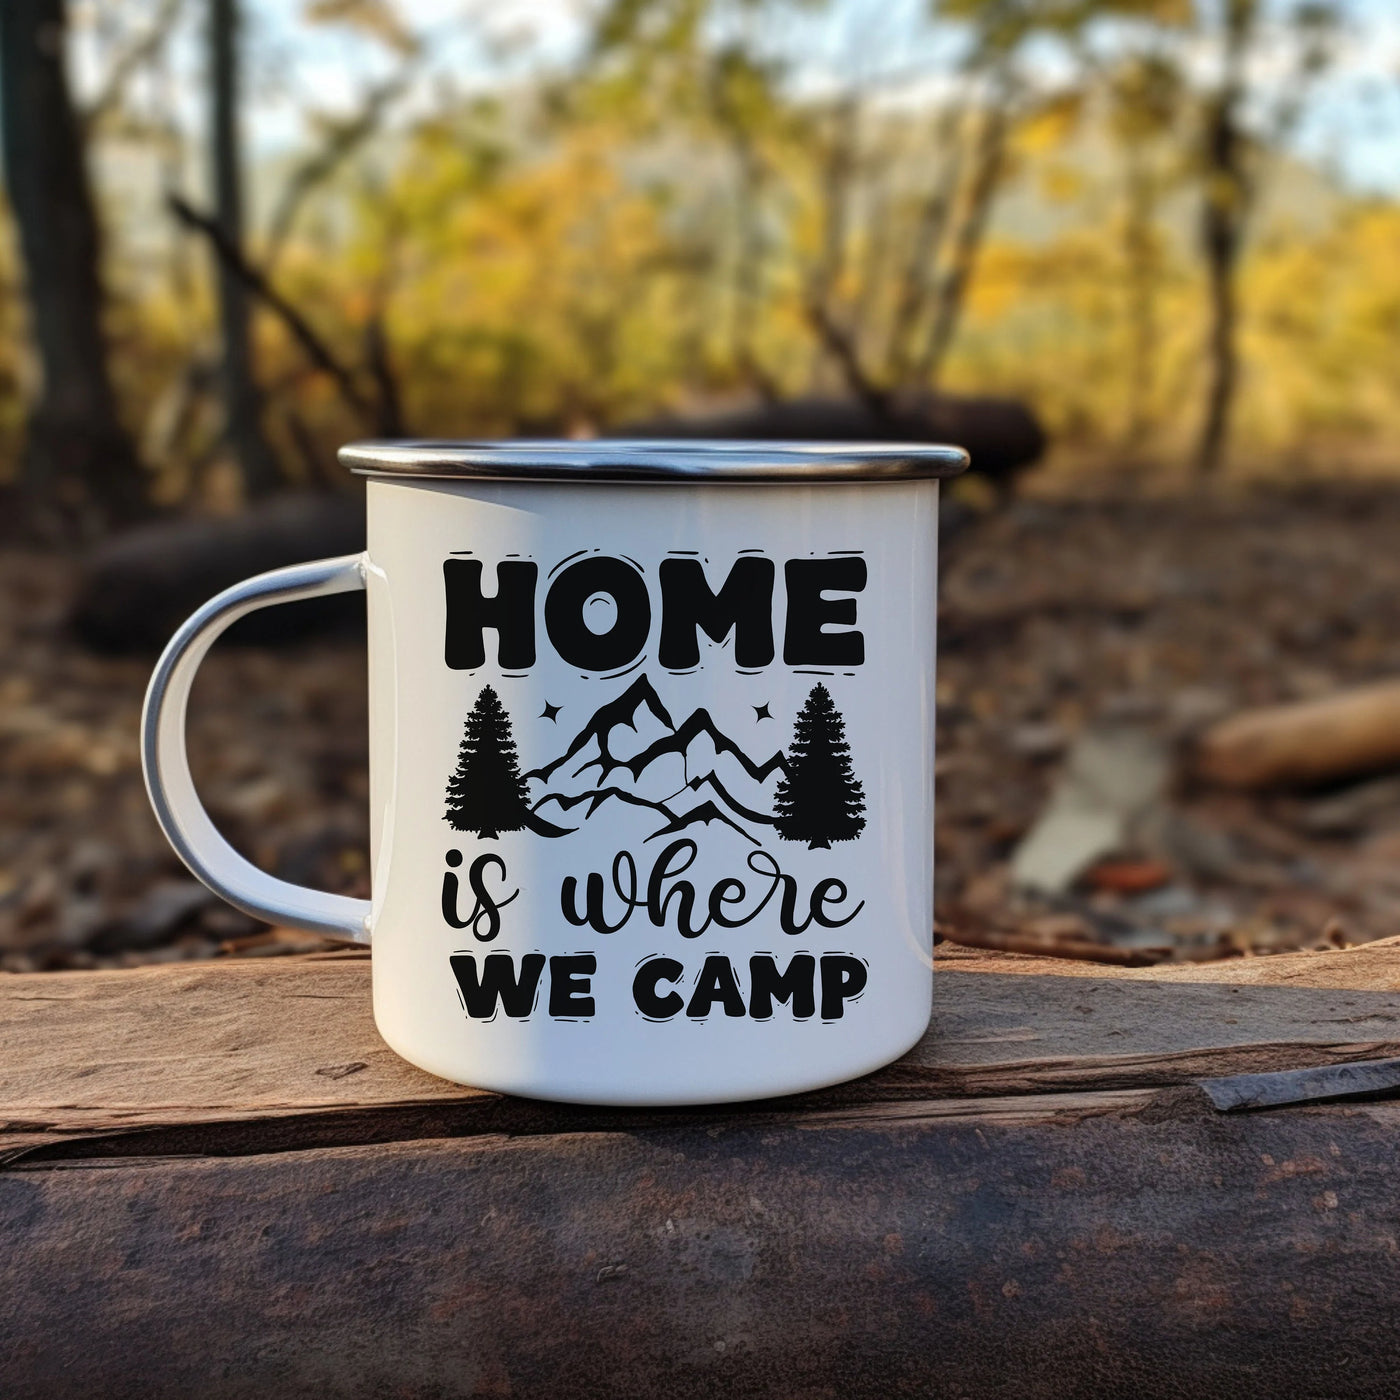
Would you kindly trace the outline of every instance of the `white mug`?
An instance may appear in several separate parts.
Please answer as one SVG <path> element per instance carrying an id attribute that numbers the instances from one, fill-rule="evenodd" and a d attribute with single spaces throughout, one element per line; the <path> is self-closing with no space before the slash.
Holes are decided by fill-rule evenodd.
<path id="1" fill-rule="evenodd" d="M 219 595 L 181 626 L 154 671 L 142 724 L 146 783 L 160 825 L 188 867 L 218 895 L 258 918 L 371 944 L 374 1018 L 386 1043 L 411 1063 L 449 1080 L 541 1099 L 612 1105 L 678 1105 L 740 1100 L 813 1089 L 868 1073 L 905 1053 L 925 1033 L 931 1006 L 937 482 L 967 465 L 960 449 L 925 445 L 606 441 L 361 444 L 342 449 L 342 461 L 367 477 L 367 551 L 264 573 Z M 184 748 L 186 702 L 198 663 L 222 630 L 253 608 L 358 588 L 367 590 L 370 693 L 371 902 L 312 891 L 262 873 L 227 845 L 198 801 Z"/>

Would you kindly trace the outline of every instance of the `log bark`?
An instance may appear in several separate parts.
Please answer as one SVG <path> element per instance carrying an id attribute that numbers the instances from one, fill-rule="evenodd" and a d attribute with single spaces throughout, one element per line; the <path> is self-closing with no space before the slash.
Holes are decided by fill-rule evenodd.
<path id="1" fill-rule="evenodd" d="M 788 1131 L 747 1121 L 627 1131 L 425 1142 L 252 1156 L 35 1167 L 0 1174 L 1 1375 L 7 1396 L 207 1397 L 436 1395 L 745 1397 L 1000 1397 L 1023 1400 L 1125 1395 L 1201 1400 L 1392 1396 L 1400 1348 L 1393 1307 L 1400 1277 L 1392 1151 L 1400 1116 L 1394 1104 L 1221 1117 L 1196 1106 L 1153 1099 L 1145 1108 L 1001 1122 L 994 1118 L 801 1121 Z"/>
<path id="2" fill-rule="evenodd" d="M 1207 730 L 1199 739 L 1194 767 L 1201 778 L 1225 786 L 1249 790 L 1311 786 L 1400 767 L 1400 681 L 1388 681 L 1316 700 L 1253 710 L 1231 716 Z"/>

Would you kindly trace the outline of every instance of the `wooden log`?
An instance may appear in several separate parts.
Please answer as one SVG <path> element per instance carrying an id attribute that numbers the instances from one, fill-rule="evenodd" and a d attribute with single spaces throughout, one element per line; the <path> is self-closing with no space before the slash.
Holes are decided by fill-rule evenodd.
<path id="1" fill-rule="evenodd" d="M 799 1115 L 786 1131 L 766 1122 L 392 1145 L 242 1157 L 34 1168 L 1 1174 L 0 1381 L 9 1400 L 72 1394 L 150 1400 L 172 1397 L 478 1396 L 561 1397 L 993 1397 L 1015 1400 L 1131 1395 L 1143 1400 L 1277 1400 L 1281 1396 L 1391 1399 L 1399 1360 L 1400 1220 L 1392 1170 L 1400 1110 L 1393 1105 L 1227 1116 L 1160 1097 L 1135 1110 L 1055 1117 L 1052 1095 L 1037 1119 L 874 1117 L 842 1122 Z"/>
<path id="2" fill-rule="evenodd" d="M 981 396 L 905 394 L 892 397 L 883 409 L 843 398 L 813 397 L 752 405 L 701 415 L 673 415 L 629 423 L 616 430 L 621 437 L 702 439 L 947 442 L 965 448 L 971 455 L 971 469 L 1009 491 L 1016 478 L 1041 458 L 1047 445 L 1046 433 L 1031 408 L 1019 400 Z"/>
<path id="3" fill-rule="evenodd" d="M 366 1141 L 449 1132 L 600 1127 L 656 1121 L 654 1113 L 570 1108 L 511 1099 L 439 1080 L 403 1062 L 378 1039 L 372 1020 L 366 955 L 155 966 L 122 971 L 10 975 L 0 980 L 0 1132 L 34 1135 L 35 1150 L 75 1137 L 98 1135 L 102 1154 L 153 1150 L 153 1132 L 181 1131 L 180 1142 L 234 1142 L 239 1150 Z M 1400 996 L 1378 987 L 1397 986 L 1400 948 L 1394 960 L 1352 978 L 1352 987 L 1180 985 L 1165 994 L 1165 970 L 1093 967 L 1086 978 L 1074 963 L 995 956 L 939 959 L 931 1031 L 902 1061 L 852 1084 L 781 1102 L 812 1108 L 896 1100 L 1171 1087 L 1208 1075 L 1250 1073 L 1400 1055 Z M 1245 976 L 1250 965 L 1271 966 L 1279 978 L 1300 954 L 1229 964 Z M 967 975 L 962 968 L 997 969 L 1009 965 L 1042 969 L 1018 976 Z M 1345 964 L 1367 950 L 1319 955 Z M 122 1133 L 141 1134 L 139 1143 L 119 1145 Z"/>
<path id="4" fill-rule="evenodd" d="M 1208 729 L 1199 739 L 1193 765 L 1199 777 L 1224 786 L 1249 790 L 1289 787 L 1305 787 L 1400 767 L 1400 681 L 1388 681 L 1312 701 L 1251 710 L 1231 716 Z"/>
<path id="5" fill-rule="evenodd" d="M 291 494 L 260 502 L 229 518 L 173 517 L 146 524 L 104 540 L 86 561 L 69 616 L 75 634 L 89 649 L 108 654 L 157 653 L 187 616 L 221 590 L 248 577 L 280 566 L 361 550 L 364 546 L 364 508 L 362 498 L 309 493 Z M 364 600 L 341 594 L 257 613 L 235 624 L 228 635 L 235 643 L 264 645 L 298 641 L 314 635 L 350 632 L 363 617 Z"/>
<path id="6" fill-rule="evenodd" d="M 590 1110 L 512 1100 L 439 1081 L 396 1060 L 372 1030 L 367 959 L 357 955 L 0 978 L 0 1314 L 0 1394 L 10 1397 L 368 1396 L 372 1395 L 998 1397 L 1390 1397 L 1399 1360 L 1400 1208 L 1392 1176 L 1400 1103 L 1371 1103 L 1217 1115 L 1192 1079 L 1400 1055 L 1400 944 L 1240 961 L 1213 970 L 1243 983 L 1179 980 L 1203 969 L 1112 969 L 941 948 L 932 1033 L 906 1060 L 858 1083 L 800 1098 L 696 1112 Z"/>

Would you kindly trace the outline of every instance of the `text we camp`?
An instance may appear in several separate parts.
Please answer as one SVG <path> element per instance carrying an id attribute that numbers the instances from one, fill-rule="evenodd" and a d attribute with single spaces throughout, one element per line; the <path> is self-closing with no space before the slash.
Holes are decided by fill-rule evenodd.
<path id="1" fill-rule="evenodd" d="M 796 953 L 783 964 L 772 953 L 755 953 L 743 964 L 716 952 L 689 966 L 674 957 L 653 954 L 639 962 L 630 988 L 634 1010 L 650 1021 L 705 1020 L 712 1016 L 743 1017 L 766 1021 L 785 1013 L 795 1020 L 819 1019 L 826 1022 L 843 1019 L 848 1003 L 859 999 L 868 981 L 866 961 L 845 952 L 812 953 Z M 522 1020 L 542 1009 L 553 1019 L 592 1020 L 598 1009 L 592 980 L 598 969 L 597 956 L 589 951 L 548 957 L 535 951 L 518 958 L 506 951 L 479 955 L 463 951 L 449 959 L 466 1015 L 475 1020 L 494 1020 L 498 1014 Z"/>
<path id="2" fill-rule="evenodd" d="M 490 573 L 481 559 L 454 556 L 443 563 L 446 612 L 444 659 L 450 669 L 472 671 L 486 664 L 488 633 L 493 633 L 499 668 L 521 673 L 534 666 L 542 639 L 564 662 L 585 672 L 611 672 L 631 664 L 644 653 L 656 630 L 656 661 L 666 670 L 685 671 L 700 664 L 700 634 L 719 644 L 732 636 L 734 665 L 747 670 L 770 666 L 779 654 L 787 666 L 855 667 L 865 663 L 864 636 L 857 626 L 857 597 L 867 586 L 866 560 L 853 552 L 785 560 L 780 569 L 774 560 L 755 553 L 740 554 L 724 570 L 692 556 L 662 559 L 653 576 L 631 559 L 589 552 L 557 563 L 542 580 L 538 563 L 525 560 L 501 560 Z M 599 596 L 612 601 L 610 626 L 596 632 L 584 612 Z"/>

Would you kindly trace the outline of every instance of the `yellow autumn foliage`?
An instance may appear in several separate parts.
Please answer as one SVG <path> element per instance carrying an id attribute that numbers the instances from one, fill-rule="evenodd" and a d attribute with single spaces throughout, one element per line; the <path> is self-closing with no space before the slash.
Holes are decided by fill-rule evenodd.
<path id="1" fill-rule="evenodd" d="M 277 261 L 274 281 L 371 396 L 366 334 L 379 319 L 410 430 L 437 435 L 594 432 L 635 417 L 754 392 L 753 376 L 735 355 L 745 317 L 749 352 L 785 394 L 841 385 L 815 340 L 804 304 L 825 238 L 821 159 L 795 141 L 766 149 L 765 200 L 754 225 L 762 259 L 747 301 L 738 289 L 739 231 L 732 168 L 722 147 L 650 134 L 643 140 L 603 112 L 540 125 L 510 143 L 499 134 L 534 119 L 466 114 L 421 120 L 336 182 Z M 1017 181 L 1050 197 L 1053 216 L 1034 229 L 994 220 L 975 266 L 942 383 L 947 390 L 1024 395 L 1064 449 L 1126 451 L 1134 407 L 1150 429 L 1132 455 L 1164 462 L 1185 451 L 1201 418 L 1207 299 L 1191 221 L 1178 210 L 1152 231 L 1147 312 L 1134 295 L 1121 182 L 1114 169 L 1076 164 L 1074 103 L 1038 111 L 1011 146 Z M 1333 191 L 1331 216 L 1306 224 L 1275 217 L 1249 240 L 1240 273 L 1241 381 L 1233 429 L 1234 460 L 1254 466 L 1386 461 L 1400 417 L 1400 206 Z M 122 275 L 123 229 L 109 211 L 114 369 L 127 418 L 146 444 L 177 416 L 190 363 L 212 365 L 215 345 L 204 249 L 195 247 L 186 281 Z M 328 468 L 335 444 L 372 430 L 274 315 L 260 311 L 256 325 L 259 374 L 268 398 L 268 429 L 296 473 Z M 12 459 L 28 362 L 12 251 L 0 244 L 0 279 L 11 292 L 0 305 L 0 451 Z M 856 209 L 835 292 L 840 305 L 888 316 L 889 288 L 865 296 L 862 279 L 895 275 L 880 219 Z M 178 452 L 147 451 L 168 500 L 191 488 L 217 426 L 195 417 Z M 913 197 L 887 205 L 909 223 Z M 1150 356 L 1141 357 L 1146 313 Z"/>

